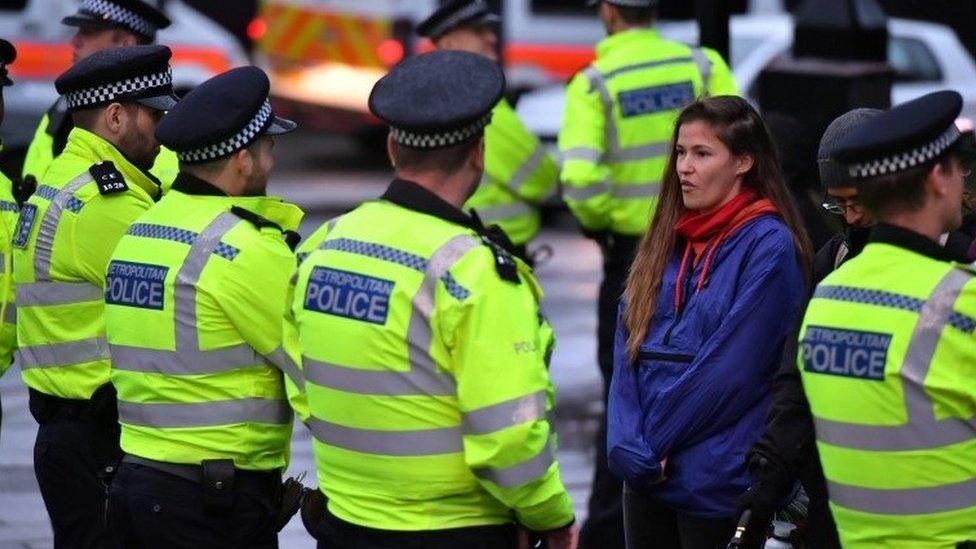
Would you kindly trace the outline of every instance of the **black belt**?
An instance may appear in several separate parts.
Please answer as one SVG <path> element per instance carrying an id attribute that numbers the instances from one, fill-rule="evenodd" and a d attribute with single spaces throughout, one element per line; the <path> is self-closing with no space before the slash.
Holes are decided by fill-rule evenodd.
<path id="1" fill-rule="evenodd" d="M 233 485 L 233 491 L 257 495 L 275 495 L 281 486 L 281 474 L 280 470 L 262 471 L 243 470 L 234 468 L 233 477 L 230 481 Z M 127 454 L 122 460 L 122 462 L 146 467 L 184 479 L 202 485 L 207 484 L 206 480 L 205 465 L 179 464 L 158 461 Z M 219 491 L 224 486 L 215 486 Z M 215 482 L 228 482 L 226 481 L 216 480 Z"/>

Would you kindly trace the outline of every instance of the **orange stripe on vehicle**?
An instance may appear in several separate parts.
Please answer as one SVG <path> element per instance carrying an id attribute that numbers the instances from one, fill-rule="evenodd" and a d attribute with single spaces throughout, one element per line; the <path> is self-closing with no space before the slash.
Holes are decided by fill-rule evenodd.
<path id="1" fill-rule="evenodd" d="M 344 30 L 341 18 L 338 14 L 328 14 L 329 28 L 333 31 L 335 39 L 333 44 L 337 52 L 337 60 L 341 61 L 348 64 L 356 64 L 357 58 L 357 53 L 355 48 L 350 42 L 348 38 L 344 36 Z"/>
<path id="2" fill-rule="evenodd" d="M 262 42 L 265 44 L 265 50 L 277 54 L 281 54 L 287 46 L 287 42 L 290 38 L 289 33 L 293 26 L 296 20 L 299 20 L 300 10 L 293 7 L 287 7 L 272 21 L 268 21 L 268 30 Z"/>
<path id="3" fill-rule="evenodd" d="M 17 52 L 17 60 L 8 67 L 13 78 L 34 79 L 54 79 L 70 67 L 72 63 L 72 46 L 62 43 L 26 42 L 14 41 Z"/>
<path id="4" fill-rule="evenodd" d="M 183 64 L 194 64 L 203 66 L 214 75 L 227 71 L 231 68 L 230 62 L 223 51 L 215 48 L 171 46 L 173 52 L 171 65 L 176 66 Z"/>
<path id="5" fill-rule="evenodd" d="M 506 45 L 504 57 L 507 65 L 516 65 L 531 64 L 543 69 L 551 76 L 562 79 L 567 79 L 590 64 L 596 57 L 591 46 L 578 45 L 549 45 L 511 42 Z"/>
<path id="6" fill-rule="evenodd" d="M 284 53 L 287 57 L 294 58 L 306 58 L 305 53 L 308 45 L 319 38 L 323 24 L 321 18 L 315 17 L 307 19 L 304 25 L 294 37 Z"/>
<path id="7" fill-rule="evenodd" d="M 353 52 L 352 63 L 358 65 L 375 65 L 378 61 L 374 47 L 370 48 L 366 39 L 364 26 L 359 25 L 356 19 L 348 17 L 340 17 L 340 26 L 343 32 L 343 35 Z"/>

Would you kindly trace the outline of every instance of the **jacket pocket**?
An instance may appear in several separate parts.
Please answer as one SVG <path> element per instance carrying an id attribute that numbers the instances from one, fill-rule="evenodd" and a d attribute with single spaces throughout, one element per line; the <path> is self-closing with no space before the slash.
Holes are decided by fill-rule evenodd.
<path id="1" fill-rule="evenodd" d="M 645 361 L 660 361 L 682 363 L 690 364 L 694 360 L 695 356 L 694 355 L 674 353 L 669 353 L 646 351 L 641 351 L 637 354 L 639 359 Z"/>

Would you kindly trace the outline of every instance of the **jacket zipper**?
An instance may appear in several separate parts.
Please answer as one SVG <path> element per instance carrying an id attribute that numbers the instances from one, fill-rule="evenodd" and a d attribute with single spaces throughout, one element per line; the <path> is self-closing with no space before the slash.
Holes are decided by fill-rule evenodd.
<path id="1" fill-rule="evenodd" d="M 681 287 L 681 294 L 679 297 L 679 301 L 677 315 L 671 325 L 666 332 L 664 338 L 664 344 L 668 345 L 670 341 L 670 337 L 672 332 L 676 326 L 681 320 L 686 304 L 685 296 L 686 296 L 694 274 L 694 258 L 691 258 L 691 264 L 685 273 L 685 277 Z"/>
<path id="2" fill-rule="evenodd" d="M 692 355 L 644 351 L 640 351 L 637 356 L 643 360 L 660 360 L 672 362 L 687 363 L 692 363 L 695 357 Z"/>

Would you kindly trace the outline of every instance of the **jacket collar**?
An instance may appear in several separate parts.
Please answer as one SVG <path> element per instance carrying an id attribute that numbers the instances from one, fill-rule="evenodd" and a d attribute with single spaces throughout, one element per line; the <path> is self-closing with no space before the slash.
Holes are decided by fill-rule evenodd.
<path id="1" fill-rule="evenodd" d="M 74 127 L 68 137 L 68 143 L 63 154 L 72 154 L 80 157 L 88 161 L 92 164 L 103 161 L 111 161 L 117 170 L 121 173 L 128 184 L 137 186 L 153 197 L 158 198 L 160 191 L 160 182 L 153 175 L 137 167 L 120 151 L 113 144 L 101 137 L 83 128 Z"/>
<path id="2" fill-rule="evenodd" d="M 638 27 L 621 32 L 608 36 L 596 44 L 596 55 L 597 59 L 606 57 L 616 50 L 626 48 L 632 43 L 637 42 L 655 40 L 659 40 L 659 35 L 657 31 L 650 27 Z"/>
<path id="3" fill-rule="evenodd" d="M 886 224 L 880 224 L 872 230 L 869 243 L 882 243 L 902 248 L 938 261 L 947 262 L 954 261 L 947 250 L 938 243 L 923 235 L 902 227 Z"/>
<path id="4" fill-rule="evenodd" d="M 436 217 L 446 221 L 479 231 L 475 220 L 461 210 L 448 203 L 428 190 L 413 182 L 397 179 L 391 183 L 386 191 L 380 198 L 384 200 L 414 211 Z"/>
<path id="5" fill-rule="evenodd" d="M 193 195 L 214 196 L 228 196 L 227 193 L 208 182 L 195 176 L 185 172 L 180 172 L 174 181 L 171 188 L 185 194 Z"/>

